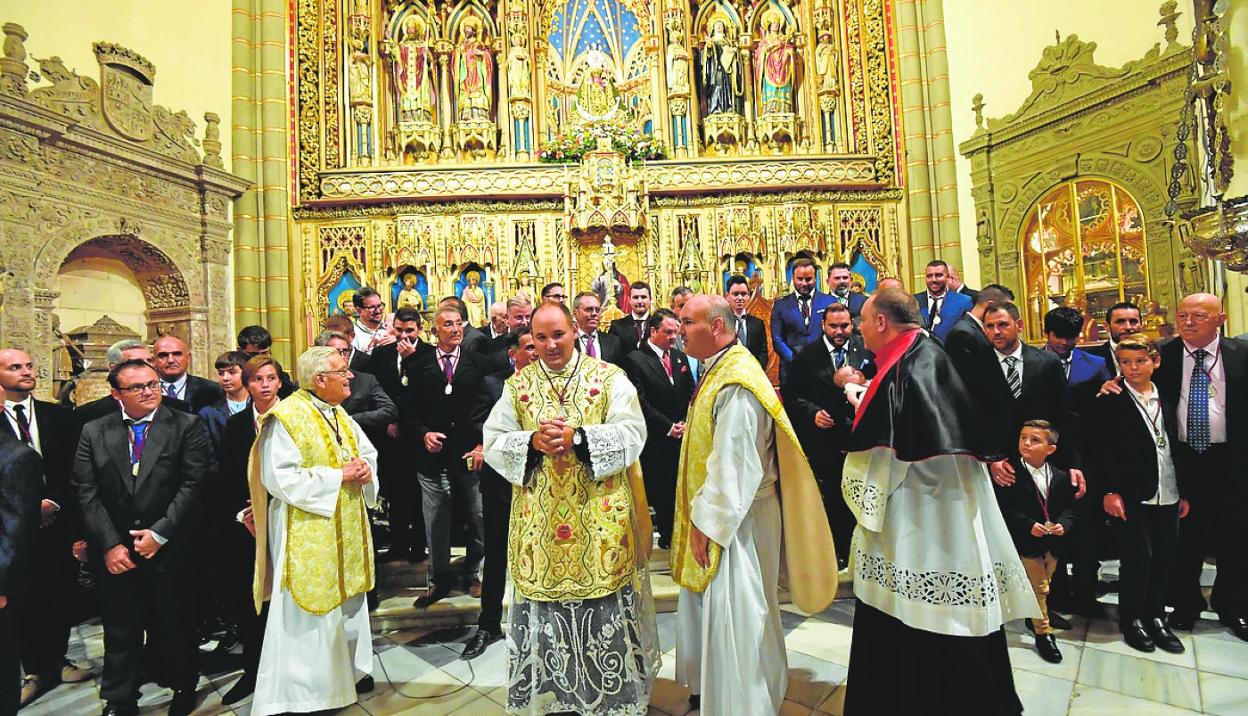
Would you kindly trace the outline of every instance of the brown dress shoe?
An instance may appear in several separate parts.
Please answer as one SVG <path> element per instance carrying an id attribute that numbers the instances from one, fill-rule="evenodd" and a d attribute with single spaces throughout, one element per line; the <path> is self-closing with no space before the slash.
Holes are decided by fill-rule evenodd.
<path id="1" fill-rule="evenodd" d="M 79 683 L 93 678 L 94 674 L 89 668 L 81 667 L 68 660 L 65 660 L 61 670 L 61 680 L 65 683 Z"/>
<path id="2" fill-rule="evenodd" d="M 472 578 L 468 580 L 465 580 L 464 587 L 465 591 L 473 598 L 480 599 L 482 594 L 482 582 L 476 578 Z"/>
<path id="3" fill-rule="evenodd" d="M 43 681 L 38 675 L 30 675 L 25 677 L 22 681 L 20 696 L 20 706 L 24 707 L 29 703 L 34 700 L 44 692 Z"/>

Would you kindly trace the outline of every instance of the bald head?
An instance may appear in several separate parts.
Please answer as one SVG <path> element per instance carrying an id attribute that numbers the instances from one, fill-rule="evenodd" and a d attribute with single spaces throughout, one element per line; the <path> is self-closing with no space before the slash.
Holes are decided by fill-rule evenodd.
<path id="1" fill-rule="evenodd" d="M 900 279 L 893 277 L 886 277 L 878 281 L 876 289 L 876 293 L 886 289 L 900 289 L 904 291 L 904 286 L 900 280 Z"/>
<path id="2" fill-rule="evenodd" d="M 3 391 L 5 399 L 19 402 L 24 400 L 36 388 L 36 381 L 35 372 L 32 360 L 28 354 L 23 351 L 14 349 L 0 350 L 0 387 Z"/>
<path id="3" fill-rule="evenodd" d="M 161 380 L 168 382 L 174 382 L 181 378 L 187 372 L 190 362 L 190 356 L 187 346 L 178 336 L 167 335 L 159 338 L 153 343 L 153 352 L 155 360 L 154 366 Z"/>
<path id="4" fill-rule="evenodd" d="M 735 314 L 728 300 L 721 296 L 699 294 L 691 297 L 684 305 L 680 313 L 680 319 L 686 354 L 700 360 L 715 355 L 736 340 L 736 327 Z"/>
<path id="5" fill-rule="evenodd" d="M 1227 319 L 1221 299 L 1215 295 L 1206 293 L 1197 293 L 1184 297 L 1180 302 L 1175 316 L 1179 334 L 1190 347 L 1199 348 L 1210 344 L 1218 337 L 1220 329 Z"/>
<path id="6" fill-rule="evenodd" d="M 922 320 L 917 303 L 914 298 L 900 288 L 885 288 L 878 290 L 862 307 L 860 328 L 865 346 L 870 350 L 877 353 L 893 339 L 902 333 L 920 326 Z"/>

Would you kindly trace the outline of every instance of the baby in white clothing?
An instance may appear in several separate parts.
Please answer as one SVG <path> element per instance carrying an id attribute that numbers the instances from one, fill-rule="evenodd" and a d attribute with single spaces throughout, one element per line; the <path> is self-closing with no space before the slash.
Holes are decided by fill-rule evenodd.
<path id="1" fill-rule="evenodd" d="M 850 366 L 845 366 L 834 372 L 834 384 L 843 389 L 848 400 L 856 410 L 859 406 L 863 395 L 868 390 L 870 383 L 861 371 Z"/>

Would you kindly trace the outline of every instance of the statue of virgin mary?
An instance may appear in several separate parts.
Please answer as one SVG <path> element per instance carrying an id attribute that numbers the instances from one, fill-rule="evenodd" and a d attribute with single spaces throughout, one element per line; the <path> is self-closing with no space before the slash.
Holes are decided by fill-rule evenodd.
<path id="1" fill-rule="evenodd" d="M 615 83 L 615 74 L 609 57 L 598 49 L 589 51 L 586 63 L 588 68 L 582 79 L 576 94 L 575 108 L 578 115 L 587 122 L 610 120 L 619 109 L 620 95 Z"/>

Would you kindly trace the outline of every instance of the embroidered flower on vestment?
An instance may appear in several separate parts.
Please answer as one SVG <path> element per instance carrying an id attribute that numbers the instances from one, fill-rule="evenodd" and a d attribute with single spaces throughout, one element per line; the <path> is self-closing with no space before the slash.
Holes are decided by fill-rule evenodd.
<path id="1" fill-rule="evenodd" d="M 557 526 L 556 531 L 556 537 L 560 540 L 568 540 L 572 538 L 572 528 L 568 523 L 564 523 Z"/>

